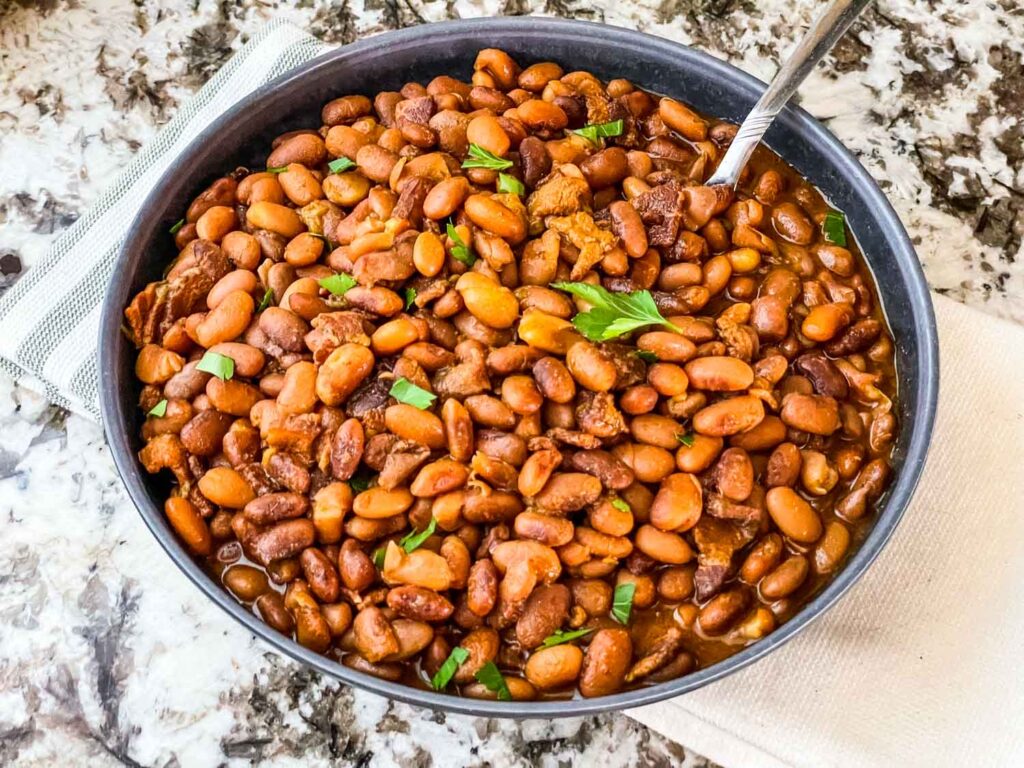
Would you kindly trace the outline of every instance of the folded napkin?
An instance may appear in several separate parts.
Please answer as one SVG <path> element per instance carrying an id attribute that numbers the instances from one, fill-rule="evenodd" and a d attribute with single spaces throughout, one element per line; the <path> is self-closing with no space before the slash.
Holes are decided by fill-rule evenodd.
<path id="1" fill-rule="evenodd" d="M 943 766 L 1024 764 L 1024 657 L 1019 646 L 1024 636 L 1024 571 L 1016 560 L 1024 540 L 1024 469 L 1019 462 L 1024 433 L 1019 381 L 1024 370 L 1024 330 L 936 296 L 942 352 L 942 396 L 932 452 L 916 498 L 890 544 L 861 581 L 830 612 L 787 645 L 739 673 L 686 696 L 629 712 L 631 716 L 730 768 L 761 766 Z M 0 299 L 0 367 L 28 386 L 40 389 L 54 402 L 98 420 L 97 330 L 103 295 L 137 202 L 150 191 L 173 158 L 212 120 L 258 86 L 330 49 L 297 28 L 275 22 L 256 35 L 178 114 L 137 157 L 91 211 L 60 237 L 46 257 Z"/>

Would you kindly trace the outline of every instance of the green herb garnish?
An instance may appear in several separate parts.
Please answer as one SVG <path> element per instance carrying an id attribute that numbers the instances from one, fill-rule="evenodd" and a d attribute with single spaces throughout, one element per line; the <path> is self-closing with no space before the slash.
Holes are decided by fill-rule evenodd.
<path id="1" fill-rule="evenodd" d="M 457 670 L 459 666 L 469 658 L 469 652 L 463 648 L 458 646 L 453 648 L 450 654 L 446 660 L 431 679 L 431 685 L 435 690 L 440 691 L 446 687 Z"/>
<path id="2" fill-rule="evenodd" d="M 277 167 L 268 167 L 264 170 L 268 173 L 275 174 L 279 174 L 287 171 L 288 166 L 281 166 Z"/>
<path id="3" fill-rule="evenodd" d="M 267 289 L 258 306 L 256 311 L 257 313 L 261 312 L 266 309 L 270 305 L 274 295 L 272 288 L 267 288 Z"/>
<path id="4" fill-rule="evenodd" d="M 329 162 L 328 165 L 329 170 L 333 173 L 340 173 L 357 166 L 355 162 L 346 157 L 339 157 Z"/>
<path id="5" fill-rule="evenodd" d="M 611 499 L 611 503 L 613 507 L 620 511 L 628 513 L 632 513 L 632 510 L 630 506 L 626 501 L 619 497 L 615 497 Z"/>
<path id="6" fill-rule="evenodd" d="M 234 372 L 234 360 L 230 357 L 216 353 L 208 350 L 197 365 L 196 370 L 207 372 L 224 381 L 230 380 L 233 376 Z"/>
<path id="7" fill-rule="evenodd" d="M 635 583 L 625 582 L 616 586 L 613 597 L 612 616 L 620 623 L 624 625 L 628 624 L 631 612 L 636 586 Z"/>
<path id="8" fill-rule="evenodd" d="M 172 226 L 169 230 L 169 232 L 172 236 L 177 234 L 178 230 L 179 232 L 186 223 L 184 218 L 182 218 Z"/>
<path id="9" fill-rule="evenodd" d="M 400 539 L 399 544 L 407 553 L 411 553 L 417 549 L 435 532 L 437 524 L 433 516 L 426 528 L 420 532 L 413 532 Z"/>
<path id="10" fill-rule="evenodd" d="M 420 387 L 403 377 L 399 377 L 394 383 L 389 391 L 390 395 L 400 402 L 411 405 L 421 410 L 425 410 L 431 407 L 436 399 L 436 395 Z"/>
<path id="11" fill-rule="evenodd" d="M 676 436 L 679 442 L 686 447 L 692 447 L 695 443 L 695 435 L 691 432 L 681 434 L 677 434 Z"/>
<path id="12" fill-rule="evenodd" d="M 592 627 L 566 632 L 561 630 L 557 630 L 543 640 L 541 647 L 546 648 L 570 642 L 586 635 L 594 631 Z"/>
<path id="13" fill-rule="evenodd" d="M 417 293 L 416 289 L 412 287 L 407 287 L 405 290 L 405 307 L 407 310 L 411 308 L 416 299 Z"/>
<path id="14" fill-rule="evenodd" d="M 380 547 L 374 551 L 372 555 L 372 559 L 378 570 L 383 570 L 386 552 L 386 547 Z"/>
<path id="15" fill-rule="evenodd" d="M 525 187 L 516 177 L 503 173 L 499 173 L 497 185 L 497 191 L 500 193 L 507 193 L 522 196 L 525 192 Z"/>
<path id="16" fill-rule="evenodd" d="M 475 673 L 475 678 L 489 690 L 496 693 L 499 700 L 510 701 L 512 697 L 506 682 L 500 671 L 493 661 L 488 661 L 480 670 Z"/>
<path id="17" fill-rule="evenodd" d="M 472 168 L 482 168 L 499 171 L 513 166 L 512 161 L 499 157 L 491 152 L 476 144 L 471 144 L 469 150 L 467 159 L 463 162 L 461 167 L 465 169 Z"/>
<path id="18" fill-rule="evenodd" d="M 348 481 L 353 493 L 360 493 L 366 490 L 371 486 L 374 476 L 370 473 L 360 469 Z"/>
<path id="19" fill-rule="evenodd" d="M 332 294 L 336 296 L 344 296 L 347 291 L 356 286 L 357 282 L 352 276 L 345 273 L 338 273 L 318 280 L 318 285 Z"/>
<path id="20" fill-rule="evenodd" d="M 827 242 L 833 243 L 843 247 L 847 245 L 845 227 L 845 218 L 842 212 L 835 211 L 829 211 L 825 216 L 822 222 L 822 230 L 824 238 Z"/>
<path id="21" fill-rule="evenodd" d="M 168 402 L 166 399 L 161 399 L 154 407 L 148 411 L 147 416 L 164 417 L 166 413 Z"/>
<path id="22" fill-rule="evenodd" d="M 580 129 L 571 130 L 571 132 L 587 139 L 592 143 L 597 144 L 600 138 L 616 137 L 622 134 L 624 129 L 624 121 L 621 119 L 610 122 L 601 124 L 589 124 Z"/>
<path id="23" fill-rule="evenodd" d="M 471 267 L 476 262 L 476 256 L 468 245 L 460 237 L 456 228 L 451 222 L 447 222 L 446 233 L 455 245 L 451 249 L 451 255 L 457 260 Z"/>
<path id="24" fill-rule="evenodd" d="M 659 313 L 650 291 L 640 290 L 628 293 L 612 293 L 600 286 L 579 282 L 552 282 L 551 287 L 568 292 L 593 305 L 587 312 L 579 313 L 573 317 L 572 323 L 584 336 L 592 341 L 604 341 L 612 339 L 649 325 L 663 325 L 676 332 L 682 332 Z"/>
<path id="25" fill-rule="evenodd" d="M 634 354 L 639 358 L 649 363 L 659 362 L 659 359 L 655 353 L 648 350 L 637 349 Z"/>

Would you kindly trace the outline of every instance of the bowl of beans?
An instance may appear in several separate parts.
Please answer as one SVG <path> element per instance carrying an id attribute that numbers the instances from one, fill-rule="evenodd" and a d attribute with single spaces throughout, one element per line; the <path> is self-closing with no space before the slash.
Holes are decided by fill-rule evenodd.
<path id="1" fill-rule="evenodd" d="M 349 45 L 265 86 L 220 118 L 180 156 L 139 209 L 109 291 L 101 331 L 102 408 L 111 450 L 130 495 L 161 545 L 202 591 L 248 629 L 288 655 L 342 681 L 403 701 L 454 711 L 502 716 L 562 716 L 648 704 L 704 685 L 768 653 L 818 616 L 862 574 L 895 528 L 921 473 L 934 415 L 938 382 L 935 322 L 917 258 L 895 214 L 871 178 L 830 134 L 800 109 L 785 110 L 734 190 L 704 185 L 764 84 L 697 51 L 628 30 L 560 20 L 512 18 L 427 25 Z"/>

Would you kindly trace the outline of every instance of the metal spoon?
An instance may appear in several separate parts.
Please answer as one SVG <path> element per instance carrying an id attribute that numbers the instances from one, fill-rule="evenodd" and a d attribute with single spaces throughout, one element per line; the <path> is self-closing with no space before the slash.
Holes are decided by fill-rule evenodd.
<path id="1" fill-rule="evenodd" d="M 706 186 L 725 185 L 735 187 L 742 171 L 754 150 L 775 118 L 823 56 L 829 52 L 871 0 L 833 0 L 812 25 L 789 58 L 781 67 L 762 96 L 745 119 L 712 177 L 706 182 Z"/>

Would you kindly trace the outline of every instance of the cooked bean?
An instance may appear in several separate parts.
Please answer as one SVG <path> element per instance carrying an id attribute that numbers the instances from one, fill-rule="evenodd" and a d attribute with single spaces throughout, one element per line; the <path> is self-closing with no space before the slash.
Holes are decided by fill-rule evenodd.
<path id="1" fill-rule="evenodd" d="M 445 439 L 450 456 L 459 461 L 468 461 L 472 454 L 474 445 L 472 420 L 468 411 L 461 403 L 453 399 L 445 400 L 442 410 L 442 419 Z"/>
<path id="2" fill-rule="evenodd" d="M 637 529 L 636 536 L 636 543 L 637 549 L 649 557 L 659 562 L 675 564 L 682 564 L 688 562 L 693 558 L 694 554 L 690 547 L 682 537 L 677 534 L 660 530 L 652 525 L 644 525 Z"/>
<path id="3" fill-rule="evenodd" d="M 685 370 L 691 384 L 694 388 L 710 391 L 723 391 L 728 392 L 745 390 L 752 385 L 754 378 L 754 372 L 747 363 L 734 357 L 716 356 L 695 358 L 686 364 Z"/>
<path id="4" fill-rule="evenodd" d="M 462 297 L 466 307 L 476 318 L 489 327 L 502 329 L 512 326 L 517 318 L 519 310 L 518 303 L 513 293 L 507 288 L 477 272 L 467 272 L 461 276 L 456 284 L 456 288 Z"/>
<path id="5" fill-rule="evenodd" d="M 541 491 L 534 497 L 534 503 L 541 508 L 563 513 L 576 511 L 596 501 L 601 493 L 602 487 L 599 479 L 590 475 L 582 473 L 557 473 L 552 475 Z"/>
<path id="6" fill-rule="evenodd" d="M 610 390 L 615 384 L 617 377 L 617 370 L 614 362 L 608 354 L 595 345 L 588 342 L 582 341 L 571 346 L 566 355 L 566 364 L 574 379 L 583 387 L 595 392 L 604 392 Z"/>
<path id="7" fill-rule="evenodd" d="M 675 468 L 675 461 L 673 455 L 666 449 L 651 445 L 631 443 L 625 443 L 616 446 L 613 450 L 614 456 L 624 464 L 635 475 L 635 479 L 647 483 L 657 483 L 672 473 Z"/>
<path id="8" fill-rule="evenodd" d="M 650 523 L 664 531 L 684 531 L 693 527 L 700 518 L 703 502 L 703 496 L 700 484 L 694 475 L 687 473 L 678 473 L 670 475 L 664 479 L 651 507 L 650 514 Z"/>
<path id="9" fill-rule="evenodd" d="M 680 443 L 680 427 L 677 421 L 669 417 L 653 414 L 638 415 L 631 421 L 630 428 L 633 437 L 639 442 L 657 446 L 668 449 L 675 449 Z"/>
<path id="10" fill-rule="evenodd" d="M 719 635 L 726 631 L 739 617 L 750 601 L 746 592 L 738 589 L 733 589 L 719 594 L 712 598 L 700 611 L 698 620 L 703 631 L 710 635 Z"/>
<path id="11" fill-rule="evenodd" d="M 374 487 L 361 492 L 354 497 L 353 508 L 355 514 L 365 518 L 375 520 L 397 516 L 409 509 L 413 502 L 413 494 L 405 488 L 389 489 Z"/>
<path id="12" fill-rule="evenodd" d="M 193 553 L 199 555 L 208 555 L 211 550 L 212 541 L 209 529 L 196 507 L 189 501 L 182 497 L 171 497 L 166 500 L 164 510 L 169 522 L 174 530 L 182 539 Z"/>
<path id="13" fill-rule="evenodd" d="M 718 437 L 734 435 L 751 430 L 763 420 L 765 414 L 761 400 L 753 396 L 745 395 L 719 401 L 700 410 L 693 417 L 693 427 L 699 433 L 707 436 Z"/>
<path id="14" fill-rule="evenodd" d="M 257 535 L 252 545 L 256 561 L 265 565 L 280 559 L 294 556 L 313 543 L 315 536 L 315 528 L 309 520 L 302 519 L 284 521 Z"/>
<path id="15" fill-rule="evenodd" d="M 841 521 L 833 520 L 826 525 L 823 535 L 816 545 L 813 551 L 813 564 L 815 572 L 819 574 L 825 574 L 834 572 L 845 557 L 851 542 L 851 536 L 848 528 Z"/>
<path id="16" fill-rule="evenodd" d="M 601 629 L 594 634 L 584 656 L 579 677 L 579 689 L 582 695 L 588 698 L 612 694 L 619 690 L 624 684 L 626 672 L 632 657 L 632 643 L 629 633 L 623 629 Z"/>
<path id="17" fill-rule="evenodd" d="M 798 555 L 789 558 L 763 577 L 760 582 L 759 588 L 762 596 L 768 600 L 777 600 L 788 596 L 801 586 L 808 574 L 808 564 L 805 557 Z"/>
<path id="18" fill-rule="evenodd" d="M 810 504 L 789 487 L 781 486 L 772 488 L 766 493 L 766 499 L 768 511 L 776 525 L 786 536 L 800 543 L 813 543 L 821 536 L 822 528 L 820 517 Z"/>
<path id="19" fill-rule="evenodd" d="M 469 469 L 464 465 L 450 459 L 441 459 L 423 467 L 412 482 L 409 488 L 413 496 L 420 497 L 433 497 L 456 490 L 464 485 L 469 477 Z"/>
<path id="20" fill-rule="evenodd" d="M 355 389 L 369 374 L 372 369 L 374 361 L 373 354 L 368 348 L 358 344 L 346 343 L 334 350 L 321 365 L 318 371 L 316 381 L 316 393 L 320 400 L 327 405 L 339 405 L 345 402 Z"/>
<path id="21" fill-rule="evenodd" d="M 387 408 L 384 413 L 384 422 L 389 431 L 401 437 L 421 444 L 433 449 L 439 449 L 446 446 L 445 431 L 443 421 L 432 413 L 404 403 L 398 403 Z"/>
<path id="22" fill-rule="evenodd" d="M 832 339 L 850 323 L 853 318 L 853 309 L 847 304 L 839 302 L 820 305 L 813 308 L 804 320 L 801 326 L 801 332 L 808 338 L 817 342 L 826 342 Z"/>
<path id="23" fill-rule="evenodd" d="M 542 649 L 533 653 L 527 661 L 525 671 L 528 680 L 541 691 L 550 691 L 565 687 L 574 682 L 580 674 L 584 655 L 580 649 L 573 645 L 565 644 Z"/>
<path id="24" fill-rule="evenodd" d="M 792 393 L 783 397 L 783 404 L 780 416 L 783 422 L 789 427 L 814 434 L 823 435 L 830 435 L 839 428 L 838 402 L 831 396 Z"/>

